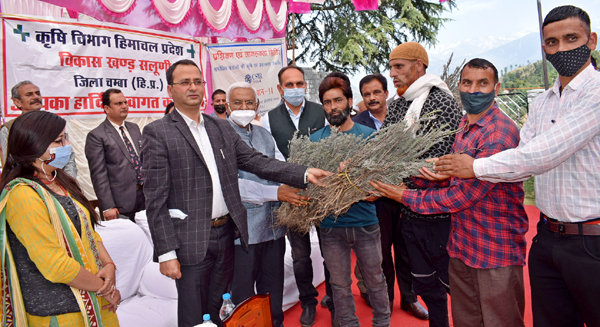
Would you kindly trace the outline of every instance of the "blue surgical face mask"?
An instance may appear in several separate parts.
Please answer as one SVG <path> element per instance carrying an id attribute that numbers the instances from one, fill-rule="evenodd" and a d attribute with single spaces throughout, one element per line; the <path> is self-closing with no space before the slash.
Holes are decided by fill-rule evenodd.
<path id="1" fill-rule="evenodd" d="M 58 147 L 53 148 L 49 148 L 49 152 L 52 158 L 48 159 L 39 159 L 48 165 L 59 169 L 63 169 L 68 162 L 72 151 L 72 147 L 69 143 L 69 145 Z"/>
<path id="2" fill-rule="evenodd" d="M 475 92 L 475 93 L 460 92 L 461 101 L 464 109 L 468 114 L 476 115 L 481 113 L 487 109 L 494 102 L 495 98 L 495 87 L 492 92 L 488 93 Z"/>
<path id="3" fill-rule="evenodd" d="M 294 106 L 297 106 L 301 104 L 305 98 L 305 88 L 295 88 L 287 89 L 287 88 L 282 90 L 284 90 L 284 99 L 290 104 Z"/>

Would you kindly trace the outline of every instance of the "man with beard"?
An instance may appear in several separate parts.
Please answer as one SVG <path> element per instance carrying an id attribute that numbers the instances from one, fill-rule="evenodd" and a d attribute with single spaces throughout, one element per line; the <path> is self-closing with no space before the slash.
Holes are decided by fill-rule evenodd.
<path id="1" fill-rule="evenodd" d="M 221 89 L 218 89 L 213 92 L 211 106 L 213 106 L 214 112 L 208 115 L 216 118 L 227 119 L 228 115 L 227 112 L 228 106 L 226 98 L 226 92 Z"/>
<path id="2" fill-rule="evenodd" d="M 218 318 L 223 296 L 229 289 L 234 271 L 234 237 L 238 233 L 242 244 L 248 245 L 247 212 L 241 201 L 238 185 L 238 169 L 252 173 L 261 178 L 303 189 L 308 182 L 318 183 L 319 178 L 331 174 L 321 170 L 283 162 L 270 158 L 251 148 L 242 140 L 227 120 L 210 117 L 201 113 L 200 107 L 204 97 L 204 81 L 199 67 L 193 60 L 183 59 L 172 64 L 167 71 L 167 91 L 175 103 L 175 109 L 163 118 L 146 125 L 142 139 L 142 160 L 145 183 L 144 188 L 148 220 L 154 246 L 154 259 L 159 261 L 161 274 L 176 280 L 178 295 L 178 327 L 190 327 L 202 323 L 202 314 L 209 313 L 214 323 L 222 327 L 222 323 Z M 184 219 L 171 219 L 169 209 L 177 209 L 184 215 Z"/>
<path id="3" fill-rule="evenodd" d="M 447 297 L 449 278 L 448 274 L 449 256 L 446 250 L 451 226 L 450 213 L 423 215 L 415 212 L 405 205 L 397 203 L 402 223 L 401 228 L 408 254 L 411 270 L 413 287 L 416 294 L 421 296 L 429 311 L 429 326 L 434 327 L 445 327 L 449 325 Z M 427 126 L 438 127 L 445 125 L 447 131 L 457 131 L 462 115 L 458 104 L 445 83 L 437 76 L 425 73 L 429 63 L 427 51 L 420 44 L 413 42 L 407 42 L 396 47 L 390 54 L 390 74 L 397 89 L 407 88 L 403 95 L 389 105 L 383 127 L 404 121 L 411 126 L 425 115 L 431 113 L 435 116 L 429 121 Z M 423 155 L 423 159 L 450 153 L 455 135 L 450 135 L 434 145 Z M 426 189 L 432 187 L 424 180 L 410 177 L 403 182 L 411 189 Z"/>
<path id="4" fill-rule="evenodd" d="M 523 318 L 525 306 L 523 275 L 526 252 L 526 234 L 529 224 L 523 202 L 524 195 L 521 183 L 494 183 L 471 179 L 452 178 L 448 180 L 440 179 L 428 169 L 422 168 L 422 176 L 438 185 L 426 190 L 407 190 L 405 185 L 398 186 L 370 181 L 380 194 L 409 206 L 414 211 L 422 214 L 451 213 L 452 229 L 447 249 L 450 255 L 449 274 L 452 297 L 452 316 L 454 325 L 463 327 L 524 326 Z M 460 72 L 459 89 L 463 107 L 467 114 L 463 117 L 453 145 L 453 153 L 464 152 L 477 158 L 484 158 L 516 146 L 519 141 L 519 131 L 515 123 L 500 110 L 495 100 L 501 85 L 498 78 L 498 71 L 492 63 L 484 59 L 478 58 L 469 61 Z"/>
<path id="5" fill-rule="evenodd" d="M 600 225 L 600 115 L 600 76 L 591 65 L 591 51 L 597 48 L 598 35 L 590 29 L 591 24 L 589 15 L 580 8 L 567 5 L 554 8 L 546 16 L 543 23 L 543 49 L 547 58 L 557 70 L 559 75 L 553 86 L 538 97 L 531 109 L 526 123 L 520 131 L 521 138 L 517 148 L 506 150 L 486 158 L 474 158 L 466 154 L 444 156 L 436 163 L 435 170 L 444 174 L 464 178 L 475 178 L 496 183 L 523 181 L 535 175 L 536 206 L 542 211 L 528 259 L 531 285 L 533 321 L 535 326 L 600 326 L 600 307 L 597 299 L 600 292 Z"/>
<path id="6" fill-rule="evenodd" d="M 36 110 L 40 110 L 43 106 L 43 98 L 38 87 L 28 80 L 24 80 L 19 82 L 12 87 L 11 91 L 11 95 L 14 105 L 24 113 Z M 0 130 L 0 144 L 2 152 L 2 166 L 6 161 L 7 145 L 9 133 L 15 119 L 13 119 L 3 124 Z M 75 179 L 77 178 L 77 169 L 75 161 L 75 154 L 73 150 L 68 162 L 63 171 Z"/>
<path id="7" fill-rule="evenodd" d="M 249 215 L 247 220 L 249 241 L 247 250 L 243 248 L 240 240 L 235 240 L 235 258 L 233 282 L 231 288 L 231 298 L 234 304 L 239 304 L 246 299 L 257 294 L 269 294 L 272 312 L 273 323 L 274 327 L 282 327 L 284 318 L 282 306 L 284 287 L 284 266 L 286 246 L 285 237 L 287 230 L 284 226 L 277 226 L 275 218 L 275 212 L 279 207 L 279 201 L 285 201 L 297 206 L 310 199 L 297 193 L 299 189 L 266 180 L 246 171 L 238 170 L 238 180 L 241 199 Z M 245 143 L 269 157 L 283 160 L 283 156 L 278 150 L 270 133 L 262 127 L 250 124 L 260 106 L 255 89 L 249 84 L 245 82 L 238 82 L 231 85 L 227 90 L 230 114 L 228 120 L 233 128 Z"/>
<path id="8" fill-rule="evenodd" d="M 384 197 L 375 202 L 379 224 L 381 228 L 381 237 L 383 261 L 383 269 L 386 279 L 391 310 L 393 313 L 394 286 L 396 278 L 401 295 L 401 309 L 410 312 L 419 319 L 428 319 L 428 312 L 418 301 L 412 286 L 412 279 L 408 259 L 407 249 L 401 231 L 402 220 L 398 219 L 400 214 L 399 207 L 395 201 Z M 359 88 L 367 109 L 351 119 L 355 122 L 379 130 L 386 119 L 388 90 L 386 78 L 380 74 L 366 76 L 359 82 Z M 359 281 L 358 286 L 362 296 L 370 306 L 369 299 L 364 286 L 360 270 L 357 265 L 354 271 Z"/>
<path id="9" fill-rule="evenodd" d="M 335 311 L 335 323 L 344 326 L 359 326 L 358 318 L 355 313 L 355 306 L 351 286 L 352 282 L 351 273 L 351 249 L 355 254 L 356 258 L 362 270 L 373 310 L 373 326 L 390 326 L 390 314 L 387 288 L 382 269 L 382 257 L 379 226 L 376 214 L 375 204 L 367 201 L 360 201 L 355 204 L 343 215 L 336 217 L 331 216 L 324 219 L 320 225 L 321 247 L 326 265 L 330 272 L 330 283 L 332 288 Z M 310 135 L 310 140 L 316 142 L 330 136 L 332 126 L 337 128 L 337 132 L 354 134 L 365 138 L 374 133 L 374 129 L 355 123 L 349 118 L 352 105 L 352 91 L 348 82 L 339 77 L 326 77 L 319 87 L 319 94 L 329 125 Z M 364 199 L 372 202 L 374 198 Z"/>

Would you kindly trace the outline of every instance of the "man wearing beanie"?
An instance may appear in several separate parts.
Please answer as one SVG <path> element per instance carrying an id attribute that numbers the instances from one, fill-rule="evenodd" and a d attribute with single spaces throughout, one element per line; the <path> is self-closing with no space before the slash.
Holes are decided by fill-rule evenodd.
<path id="1" fill-rule="evenodd" d="M 450 214 L 423 215 L 412 211 L 409 207 L 396 202 L 402 224 L 401 229 L 407 248 L 414 290 L 423 299 L 429 310 L 429 326 L 434 327 L 449 327 L 447 296 L 449 289 L 449 278 L 448 273 L 449 257 L 446 249 L 450 228 Z M 431 123 L 435 126 L 447 125 L 446 130 L 457 131 L 462 115 L 459 105 L 445 83 L 437 76 L 425 73 L 429 63 L 427 51 L 419 44 L 412 41 L 397 46 L 390 54 L 390 75 L 397 90 L 407 88 L 403 95 L 390 104 L 383 127 L 406 120 L 411 125 L 417 122 L 422 116 L 435 111 L 435 118 Z M 450 153 L 454 138 L 454 134 L 446 137 L 424 154 L 422 158 L 431 158 Z M 435 183 L 412 177 L 403 182 L 411 189 L 423 189 L 434 187 Z"/>

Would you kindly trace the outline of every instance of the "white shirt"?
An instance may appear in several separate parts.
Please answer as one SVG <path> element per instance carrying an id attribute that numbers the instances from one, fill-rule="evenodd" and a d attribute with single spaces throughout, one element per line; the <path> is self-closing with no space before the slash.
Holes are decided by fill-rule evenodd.
<path id="1" fill-rule="evenodd" d="M 296 130 L 298 130 L 299 126 L 299 121 L 305 106 L 307 100 L 303 100 L 299 113 L 297 115 L 293 113 L 293 112 L 288 105 L 284 100 L 284 104 L 287 110 L 291 120 L 294 125 Z M 269 123 L 268 113 L 267 113 L 262 117 L 261 122 L 261 126 L 266 129 L 269 133 L 271 133 L 270 122 Z M 326 118 L 325 121 L 325 126 L 329 125 L 329 124 Z"/>
<path id="2" fill-rule="evenodd" d="M 184 120 L 199 147 L 210 174 L 212 182 L 213 195 L 212 218 L 213 219 L 223 216 L 229 213 L 228 209 L 225 202 L 220 182 L 218 170 L 210 140 L 206 131 L 202 114 L 200 114 L 200 122 L 199 124 L 179 111 L 177 108 L 175 108 Z M 175 251 L 170 251 L 158 257 L 160 263 L 177 258 Z"/>
<path id="3" fill-rule="evenodd" d="M 377 131 L 380 130 L 381 127 L 383 123 L 370 112 L 372 111 L 368 111 L 370 117 L 373 121 Z"/>
<path id="4" fill-rule="evenodd" d="M 255 182 L 250 180 L 244 179 L 238 179 L 240 194 L 242 202 L 251 203 L 257 205 L 261 205 L 265 202 L 275 201 L 279 201 L 277 193 L 279 186 L 277 185 L 266 185 Z"/>
<path id="5" fill-rule="evenodd" d="M 266 185 L 255 182 L 250 180 L 238 178 L 239 189 L 242 202 L 253 203 L 251 204 L 261 205 L 265 202 L 275 201 L 279 201 L 278 199 L 277 192 L 280 185 Z M 276 145 L 275 148 L 275 154 L 274 152 L 275 159 L 282 161 L 286 161 Z M 274 138 L 273 140 L 273 144 L 276 144 Z"/>
<path id="6" fill-rule="evenodd" d="M 110 120 L 109 118 L 108 120 L 112 126 L 116 129 L 118 134 L 123 141 L 124 143 L 124 137 L 123 139 L 122 133 L 120 127 L 122 126 L 124 130 L 127 137 L 132 144 L 133 147 L 136 154 L 139 156 L 138 150 L 137 150 L 135 145 L 133 144 L 133 140 L 126 126 L 123 121 L 122 125 L 118 125 Z"/>
<path id="7" fill-rule="evenodd" d="M 299 121 L 305 106 L 306 100 L 303 100 L 303 101 L 301 105 L 300 110 L 297 115 L 293 113 L 293 112 L 288 105 L 284 100 L 284 104 L 293 123 L 297 131 L 299 125 Z M 261 120 L 262 127 L 266 129 L 271 133 L 270 124 L 268 117 L 268 112 Z"/>
<path id="8" fill-rule="evenodd" d="M 535 175 L 535 185 L 536 205 L 547 216 L 564 222 L 581 222 L 600 217 L 600 75 L 590 65 L 578 75 L 560 92 L 560 82 L 558 78 L 553 87 L 538 97 L 530 111 L 528 120 L 521 130 L 521 140 L 517 148 L 507 150 L 490 157 L 475 160 L 473 166 L 477 178 L 493 182 L 509 182 L 526 180 L 530 175 Z"/>

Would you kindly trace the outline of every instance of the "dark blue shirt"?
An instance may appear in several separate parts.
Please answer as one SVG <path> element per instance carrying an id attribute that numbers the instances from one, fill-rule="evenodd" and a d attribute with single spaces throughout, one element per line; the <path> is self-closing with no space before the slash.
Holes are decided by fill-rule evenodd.
<path id="1" fill-rule="evenodd" d="M 351 207 L 346 213 L 337 217 L 337 219 L 333 216 L 329 216 L 322 221 L 320 225 L 321 228 L 352 227 L 360 227 L 372 225 L 378 222 L 375 206 L 373 203 L 365 201 L 360 201 L 351 206 Z M 341 133 L 350 133 L 365 138 L 376 132 L 374 129 L 355 123 L 354 126 L 349 130 Z M 331 135 L 331 130 L 330 126 L 326 126 L 310 135 L 310 140 L 315 142 L 328 137 Z"/>

